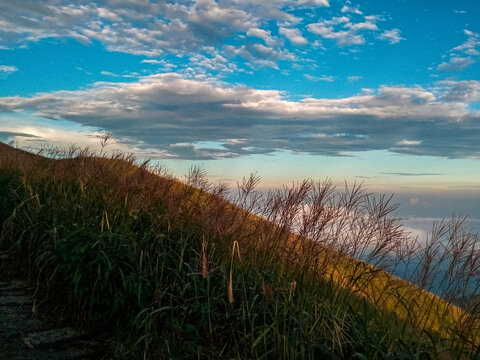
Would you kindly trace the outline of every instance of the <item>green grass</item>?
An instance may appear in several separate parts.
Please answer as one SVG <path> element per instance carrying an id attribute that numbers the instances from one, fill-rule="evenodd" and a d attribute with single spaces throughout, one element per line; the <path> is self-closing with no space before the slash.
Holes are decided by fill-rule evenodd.
<path id="1" fill-rule="evenodd" d="M 15 259 L 14 266 L 6 270 L 22 275 L 36 286 L 40 305 L 79 326 L 109 335 L 111 343 L 107 358 L 132 359 L 447 359 L 474 358 L 478 349 L 470 331 L 446 336 L 441 332 L 418 327 L 418 323 L 377 304 L 343 284 L 336 276 L 317 271 L 310 266 L 311 255 L 290 249 L 291 234 L 268 222 L 263 221 L 222 199 L 220 189 L 216 197 L 171 178 L 155 174 L 146 168 L 120 158 L 102 159 L 80 155 L 63 160 L 40 159 L 7 147 L 0 147 L 0 221 L 3 225 L 0 236 L 0 250 L 9 250 Z M 352 261 L 338 253 L 337 263 Z"/>

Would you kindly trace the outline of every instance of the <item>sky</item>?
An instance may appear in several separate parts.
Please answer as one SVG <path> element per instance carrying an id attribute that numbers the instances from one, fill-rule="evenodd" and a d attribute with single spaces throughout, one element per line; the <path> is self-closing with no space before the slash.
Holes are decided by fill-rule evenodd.
<path id="1" fill-rule="evenodd" d="M 469 214 L 476 221 L 480 214 L 480 2 L 468 0 L 349 0 L 208 0 L 184 1 L 112 0 L 98 1 L 26 0 L 0 0 L 0 140 L 35 149 L 50 144 L 98 147 L 101 134 L 112 134 L 110 149 L 129 152 L 158 161 L 180 176 L 194 163 L 203 166 L 212 178 L 232 183 L 256 171 L 266 189 L 306 178 L 331 178 L 335 183 L 361 181 L 370 191 L 396 194 L 402 215 L 418 219 L 448 217 L 453 212 Z"/>

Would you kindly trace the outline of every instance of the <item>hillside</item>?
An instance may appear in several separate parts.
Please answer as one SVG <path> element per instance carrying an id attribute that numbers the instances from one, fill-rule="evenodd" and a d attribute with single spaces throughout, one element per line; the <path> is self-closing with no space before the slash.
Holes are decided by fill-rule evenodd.
<path id="1" fill-rule="evenodd" d="M 264 196 L 255 190 L 258 179 L 252 176 L 239 185 L 238 194 L 234 199 L 226 188 L 209 183 L 200 169 L 193 168 L 184 183 L 147 164 L 137 165 L 132 157 L 118 155 L 107 157 L 74 148 L 64 152 L 52 151 L 44 158 L 0 143 L 0 251 L 8 251 L 15 260 L 13 267 L 1 270 L 19 274 L 35 286 L 40 305 L 87 329 L 99 329 L 111 335 L 111 358 L 160 358 L 317 359 L 321 358 L 382 359 L 434 358 L 439 359 L 473 358 L 478 355 L 479 333 L 478 304 L 473 303 L 463 309 L 428 291 L 436 267 L 447 264 L 444 282 L 445 296 L 478 287 L 478 239 L 456 228 L 453 221 L 416 260 L 421 259 L 415 279 L 403 280 L 387 273 L 415 256 L 412 239 L 401 226 L 388 197 L 376 198 L 356 186 L 338 192 L 329 181 L 318 183 L 309 180 Z M 437 259 L 439 245 L 446 260 Z"/>

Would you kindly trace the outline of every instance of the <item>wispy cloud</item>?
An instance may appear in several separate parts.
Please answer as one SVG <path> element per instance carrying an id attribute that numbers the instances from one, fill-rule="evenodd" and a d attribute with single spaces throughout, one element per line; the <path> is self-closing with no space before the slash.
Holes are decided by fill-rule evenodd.
<path id="1" fill-rule="evenodd" d="M 335 78 L 334 77 L 334 76 L 323 75 L 319 76 L 315 76 L 308 74 L 304 74 L 304 77 L 308 79 L 309 80 L 316 82 L 322 81 L 327 82 L 333 82 Z"/>
<path id="2" fill-rule="evenodd" d="M 438 65 L 437 70 L 443 72 L 456 72 L 461 71 L 471 65 L 475 63 L 480 56 L 480 34 L 473 32 L 469 30 L 464 30 L 464 33 L 467 37 L 467 41 L 462 44 L 455 47 L 451 49 L 448 55 L 449 59 L 446 61 Z"/>
<path id="3" fill-rule="evenodd" d="M 358 23 L 352 23 L 346 15 L 341 17 L 334 17 L 330 20 L 323 20 L 319 22 L 310 24 L 307 27 L 309 31 L 326 39 L 334 40 L 338 45 L 343 46 L 360 45 L 365 43 L 365 39 L 361 32 L 365 30 L 376 30 L 378 29 L 373 19 Z"/>
<path id="4" fill-rule="evenodd" d="M 475 62 L 471 57 L 451 57 L 448 62 L 442 62 L 442 63 L 438 65 L 438 70 L 442 72 L 456 72 L 464 70 L 466 68 Z"/>
<path id="5" fill-rule="evenodd" d="M 141 63 L 154 64 L 160 64 L 164 63 L 160 60 L 150 59 L 145 59 L 141 61 Z"/>
<path id="6" fill-rule="evenodd" d="M 355 82 L 360 80 L 364 77 L 357 75 L 351 75 L 353 76 L 348 76 L 347 79 L 349 82 Z"/>
<path id="7" fill-rule="evenodd" d="M 379 39 L 384 40 L 386 40 L 390 42 L 390 44 L 395 44 L 401 41 L 406 39 L 402 37 L 399 29 L 393 29 L 391 30 L 385 30 L 381 35 L 380 33 Z"/>
<path id="8" fill-rule="evenodd" d="M 10 65 L 0 65 L 0 76 L 6 76 L 10 74 L 18 71 L 19 70 L 16 66 Z"/>
<path id="9" fill-rule="evenodd" d="M 108 71 L 102 70 L 100 73 L 101 75 L 115 77 L 131 78 L 138 77 L 139 75 L 138 73 L 126 74 L 118 74 Z"/>
<path id="10" fill-rule="evenodd" d="M 304 6 L 313 7 L 330 7 L 329 0 L 298 0 L 297 5 L 301 7 L 306 7 Z"/>
<path id="11" fill-rule="evenodd" d="M 416 173 L 398 172 L 380 172 L 380 174 L 384 175 L 403 176 L 409 177 L 412 176 L 441 176 L 445 174 L 437 173 Z"/>
<path id="12" fill-rule="evenodd" d="M 341 10 L 342 16 L 335 16 L 328 20 L 322 20 L 316 23 L 307 24 L 307 29 L 312 33 L 320 36 L 325 39 L 334 40 L 338 46 L 346 46 L 361 45 L 366 43 L 366 36 L 370 36 L 373 41 L 375 34 L 380 31 L 377 22 L 385 20 L 383 16 L 375 15 L 365 15 L 360 11 L 358 7 L 353 7 L 348 4 L 343 6 Z M 380 34 L 377 38 L 383 40 L 387 40 L 393 44 L 405 39 L 400 34 L 400 29 L 395 29 L 391 30 L 387 30 Z"/>

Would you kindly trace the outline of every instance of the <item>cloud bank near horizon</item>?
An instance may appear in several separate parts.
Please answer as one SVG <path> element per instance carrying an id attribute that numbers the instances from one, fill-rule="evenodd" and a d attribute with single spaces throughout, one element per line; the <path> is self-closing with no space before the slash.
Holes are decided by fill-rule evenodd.
<path id="1" fill-rule="evenodd" d="M 226 84 L 214 78 L 191 78 L 173 73 L 144 76 L 133 82 L 99 82 L 90 88 L 80 90 L 39 93 L 30 97 L 0 97 L 0 112 L 32 114 L 38 117 L 71 121 L 90 127 L 105 129 L 120 139 L 125 138 L 142 146 L 160 149 L 165 154 L 183 159 L 206 159 L 235 157 L 252 154 L 267 154 L 280 150 L 323 155 L 341 155 L 350 151 L 387 150 L 400 154 L 429 155 L 453 158 L 480 158 L 480 112 L 470 109 L 472 104 L 480 101 L 480 81 L 437 81 L 429 90 L 423 87 L 383 86 L 375 90 L 367 89 L 355 96 L 333 99 L 305 97 L 296 101 L 289 99 L 286 93 L 274 90 L 262 90 L 244 86 Z"/>

